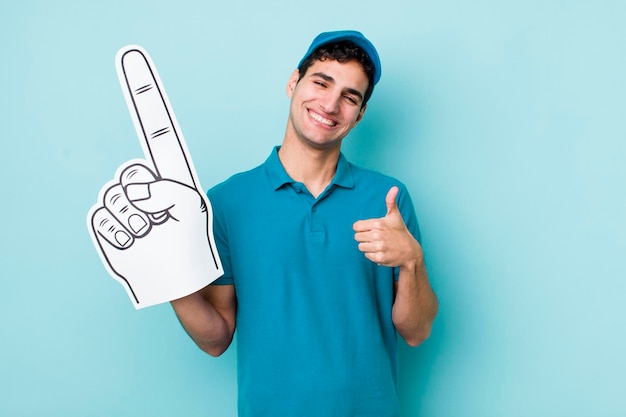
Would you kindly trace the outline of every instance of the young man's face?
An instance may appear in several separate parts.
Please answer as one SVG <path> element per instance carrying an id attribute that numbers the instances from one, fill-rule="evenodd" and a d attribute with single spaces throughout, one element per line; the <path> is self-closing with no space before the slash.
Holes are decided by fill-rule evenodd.
<path id="1" fill-rule="evenodd" d="M 287 87 L 287 94 L 291 99 L 288 134 L 314 148 L 325 149 L 340 146 L 342 140 L 361 119 L 365 110 L 363 104 L 363 97 L 370 81 L 359 63 L 355 61 L 342 63 L 328 59 L 324 61 L 316 61 L 309 67 L 304 76 L 298 82 L 299 74 L 297 70 L 292 74 Z"/>

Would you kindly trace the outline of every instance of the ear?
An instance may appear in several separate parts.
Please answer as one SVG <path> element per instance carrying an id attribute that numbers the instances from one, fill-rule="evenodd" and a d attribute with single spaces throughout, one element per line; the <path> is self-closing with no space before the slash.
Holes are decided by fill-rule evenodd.
<path id="1" fill-rule="evenodd" d="M 286 93 L 289 98 L 291 98 L 299 79 L 299 70 L 297 69 L 292 72 L 292 73 L 288 81 L 286 89 Z"/>
<path id="2" fill-rule="evenodd" d="M 365 111 L 367 107 L 367 103 L 366 105 L 363 105 L 356 119 L 356 123 L 360 122 L 364 115 Z"/>

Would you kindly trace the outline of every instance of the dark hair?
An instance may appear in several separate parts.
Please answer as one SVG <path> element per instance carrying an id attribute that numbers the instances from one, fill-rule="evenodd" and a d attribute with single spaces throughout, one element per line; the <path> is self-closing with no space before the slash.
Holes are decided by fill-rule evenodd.
<path id="1" fill-rule="evenodd" d="M 311 53 L 307 58 L 303 60 L 299 68 L 300 73 L 298 81 L 302 79 L 311 65 L 317 60 L 324 61 L 328 59 L 343 63 L 351 61 L 355 61 L 360 64 L 368 78 L 369 83 L 364 95 L 362 106 L 366 104 L 372 94 L 374 87 L 373 79 L 375 70 L 374 64 L 368 54 L 360 47 L 351 41 L 339 41 L 341 42 L 329 43 L 321 46 Z"/>

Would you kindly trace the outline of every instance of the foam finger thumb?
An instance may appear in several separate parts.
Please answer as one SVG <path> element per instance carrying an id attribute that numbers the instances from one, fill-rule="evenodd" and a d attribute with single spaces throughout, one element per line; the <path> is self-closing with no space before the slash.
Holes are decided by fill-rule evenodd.
<path id="1" fill-rule="evenodd" d="M 160 180 L 148 183 L 129 184 L 126 188 L 126 193 L 130 201 L 141 210 L 153 214 L 167 211 L 172 215 L 182 215 L 183 217 L 185 212 L 197 212 L 201 207 L 201 198 L 195 189 L 184 184 L 169 180 Z"/>

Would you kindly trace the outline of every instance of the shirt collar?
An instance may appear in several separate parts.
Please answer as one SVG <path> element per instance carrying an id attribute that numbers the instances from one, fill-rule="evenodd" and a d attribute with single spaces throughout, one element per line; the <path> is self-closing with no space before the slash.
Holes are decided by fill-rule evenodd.
<path id="1" fill-rule="evenodd" d="M 283 185 L 296 182 L 287 174 L 278 156 L 278 151 L 281 147 L 276 145 L 264 163 L 266 171 L 271 183 L 275 190 L 280 189 Z M 354 188 L 354 180 L 352 174 L 351 165 L 341 152 L 338 161 L 336 173 L 330 185 L 336 185 L 345 188 Z"/>
<path id="2" fill-rule="evenodd" d="M 337 168 L 336 174 L 331 183 L 344 188 L 354 188 L 354 180 L 352 174 L 351 165 L 341 152 L 340 152 Z"/>

